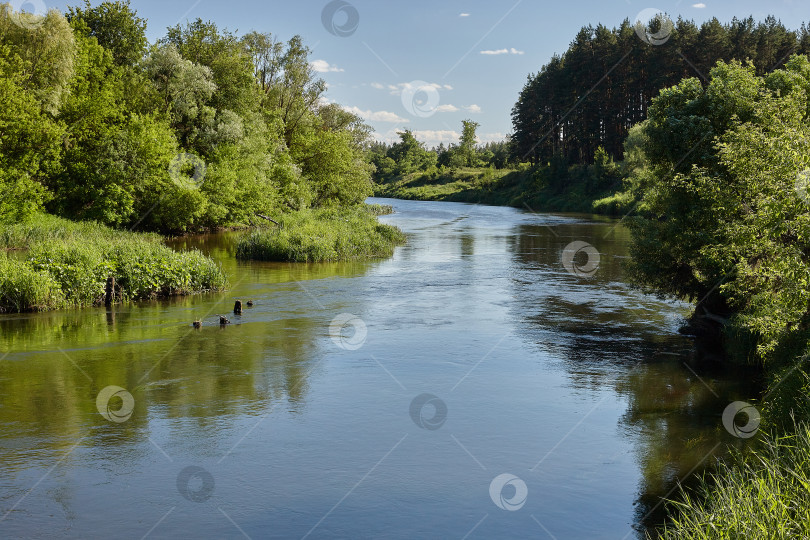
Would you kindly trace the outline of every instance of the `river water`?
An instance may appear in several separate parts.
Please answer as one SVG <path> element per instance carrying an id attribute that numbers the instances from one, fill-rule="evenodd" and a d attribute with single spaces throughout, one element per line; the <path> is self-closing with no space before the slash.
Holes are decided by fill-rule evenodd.
<path id="1" fill-rule="evenodd" d="M 0 315 L 0 537 L 98 538 L 634 538 L 662 518 L 660 499 L 671 494 L 677 480 L 710 466 L 729 444 L 742 444 L 724 429 L 720 418 L 728 403 L 755 397 L 757 384 L 745 375 L 696 367 L 692 342 L 676 332 L 689 306 L 648 297 L 630 288 L 622 276 L 629 235 L 617 221 L 590 216 L 534 214 L 509 208 L 434 202 L 372 200 L 393 205 L 397 213 L 380 219 L 404 229 L 409 241 L 389 260 L 339 264 L 238 263 L 232 256 L 236 232 L 174 240 L 174 248 L 197 247 L 219 260 L 232 279 L 229 292 L 132 305 L 41 314 Z M 234 299 L 255 302 L 239 316 L 231 314 Z M 227 315 L 233 323 L 220 328 L 219 315 Z"/>

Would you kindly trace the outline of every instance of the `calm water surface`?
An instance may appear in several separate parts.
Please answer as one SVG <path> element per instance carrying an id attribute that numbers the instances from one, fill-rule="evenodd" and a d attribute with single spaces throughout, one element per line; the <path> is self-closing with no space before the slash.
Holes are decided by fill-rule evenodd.
<path id="1" fill-rule="evenodd" d="M 410 241 L 389 260 L 358 263 L 307 265 L 236 262 L 232 255 L 237 232 L 173 241 L 174 248 L 198 247 L 219 260 L 232 278 L 230 291 L 161 302 L 43 314 L 0 315 L 0 537 L 112 538 L 633 538 L 661 517 L 659 502 L 681 478 L 712 463 L 735 439 L 722 428 L 721 415 L 729 401 L 753 398 L 757 388 L 745 376 L 694 369 L 691 341 L 676 332 L 688 306 L 664 302 L 631 290 L 622 276 L 628 232 L 614 221 L 586 216 L 531 214 L 508 208 L 443 203 L 376 200 L 394 205 L 396 214 L 381 218 L 404 229 Z M 598 267 L 591 277 L 577 277 L 562 264 L 564 247 L 579 239 L 599 251 Z M 230 313 L 236 298 L 256 303 L 239 317 Z M 97 404 L 101 390 L 119 386 L 118 394 Z M 587 270 L 587 254 L 578 254 L 573 265 Z M 220 328 L 218 314 L 227 314 L 234 324 Z M 198 331 L 190 327 L 198 317 L 205 325 Z"/>

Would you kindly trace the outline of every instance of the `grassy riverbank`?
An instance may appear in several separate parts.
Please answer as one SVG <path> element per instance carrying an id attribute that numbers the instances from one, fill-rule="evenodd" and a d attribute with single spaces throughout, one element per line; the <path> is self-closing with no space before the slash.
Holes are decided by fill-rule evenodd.
<path id="1" fill-rule="evenodd" d="M 518 169 L 475 168 L 465 167 L 455 169 L 437 168 L 429 172 L 419 172 L 387 179 L 378 179 L 375 188 L 375 196 L 412 200 L 426 200 L 473 203 L 529 208 L 535 211 L 598 213 L 614 215 L 621 210 L 615 205 L 596 206 L 595 202 L 615 195 L 621 184 L 620 177 L 614 170 L 606 171 L 595 165 L 576 165 L 566 169 L 547 167 L 531 167 L 525 165 Z"/>
<path id="2" fill-rule="evenodd" d="M 405 242 L 405 235 L 395 227 L 377 222 L 376 216 L 390 212 L 390 207 L 375 205 L 346 208 L 307 210 L 286 214 L 279 218 L 280 226 L 255 231 L 244 236 L 237 244 L 236 255 L 238 259 L 251 260 L 304 262 L 323 262 L 388 257 L 392 255 L 395 247 Z"/>
<path id="3" fill-rule="evenodd" d="M 116 279 L 116 292 L 123 301 L 183 295 L 204 291 L 224 289 L 226 278 L 219 266 L 198 252 L 176 252 L 165 246 L 158 235 L 117 231 L 95 223 L 70 221 L 49 215 L 35 215 L 23 223 L 0 226 L 0 312 L 42 311 L 72 306 L 89 306 L 103 302 L 107 278 L 111 276 Z"/>
<path id="4" fill-rule="evenodd" d="M 759 450 L 737 455 L 729 462 L 721 463 L 719 469 L 712 478 L 703 480 L 696 492 L 683 491 L 681 501 L 675 504 L 679 511 L 662 534 L 662 539 L 705 540 L 721 538 L 764 538 L 782 540 L 810 537 L 810 476 L 807 465 L 810 461 L 810 426 L 801 424 L 793 431 L 781 436 L 762 436 Z"/>

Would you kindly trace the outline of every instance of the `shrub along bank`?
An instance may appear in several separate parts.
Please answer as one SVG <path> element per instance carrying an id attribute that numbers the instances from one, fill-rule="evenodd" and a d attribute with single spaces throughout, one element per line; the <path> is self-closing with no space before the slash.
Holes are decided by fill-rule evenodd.
<path id="1" fill-rule="evenodd" d="M 164 245 L 158 235 L 117 231 L 93 222 L 78 223 L 47 215 L 35 215 L 24 223 L 0 226 L 0 311 L 41 311 L 73 306 L 91 306 L 103 302 L 107 278 L 114 277 L 118 299 L 125 301 L 181 295 L 224 289 L 227 283 L 225 275 L 215 262 L 196 251 L 176 252 Z"/>

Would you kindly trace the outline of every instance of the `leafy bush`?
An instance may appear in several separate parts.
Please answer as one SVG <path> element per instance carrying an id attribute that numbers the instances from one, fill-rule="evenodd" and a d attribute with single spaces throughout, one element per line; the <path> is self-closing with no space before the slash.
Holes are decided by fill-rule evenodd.
<path id="1" fill-rule="evenodd" d="M 406 237 L 400 230 L 392 226 L 378 223 L 373 210 L 361 206 L 352 208 L 309 210 L 288 214 L 280 218 L 281 228 L 256 231 L 245 236 L 237 243 L 236 258 L 270 261 L 320 262 L 382 257 L 389 257 L 397 245 L 404 243 Z"/>
<path id="2" fill-rule="evenodd" d="M 220 267 L 210 259 L 195 251 L 178 253 L 162 244 L 159 236 L 116 231 L 95 223 L 75 223 L 51 216 L 41 215 L 30 221 L 0 228 L 0 248 L 26 250 L 25 256 L 13 259 L 4 254 L 0 261 L 2 272 L 0 279 L 0 311 L 30 311 L 54 309 L 67 305 L 86 306 L 100 303 L 104 296 L 107 277 L 113 276 L 116 280 L 117 292 L 123 301 L 180 295 L 209 290 L 219 290 L 225 287 L 226 279 Z"/>
<path id="3" fill-rule="evenodd" d="M 0 312 L 9 311 L 41 311 L 63 307 L 65 303 L 65 296 L 59 284 L 48 272 L 36 270 L 28 263 L 10 258 L 4 253 L 0 253 Z"/>

